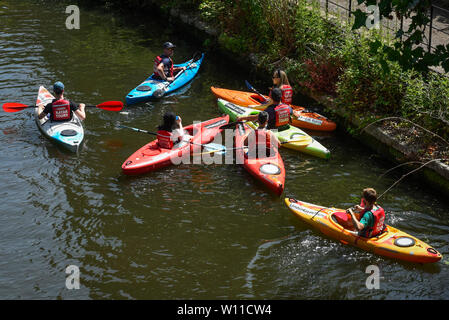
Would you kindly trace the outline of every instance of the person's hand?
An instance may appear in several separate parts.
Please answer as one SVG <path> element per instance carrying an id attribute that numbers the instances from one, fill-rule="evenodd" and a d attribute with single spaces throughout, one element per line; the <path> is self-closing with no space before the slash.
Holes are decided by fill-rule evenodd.
<path id="1" fill-rule="evenodd" d="M 165 79 L 169 82 L 173 82 L 174 81 L 174 77 L 167 77 L 167 79 Z"/>
<path id="2" fill-rule="evenodd" d="M 365 209 L 358 205 L 355 205 L 354 208 L 356 211 L 361 212 L 363 210 Z"/>
<path id="3" fill-rule="evenodd" d="M 182 117 L 177 116 L 176 123 L 179 124 L 180 124 L 182 119 L 180 118 Z"/>

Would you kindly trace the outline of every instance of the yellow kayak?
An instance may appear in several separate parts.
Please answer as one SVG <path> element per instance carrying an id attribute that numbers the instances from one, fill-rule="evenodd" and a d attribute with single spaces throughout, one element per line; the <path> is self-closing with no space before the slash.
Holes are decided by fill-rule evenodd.
<path id="1" fill-rule="evenodd" d="M 372 253 L 396 259 L 417 263 L 432 263 L 437 262 L 443 258 L 439 252 L 422 241 L 406 233 L 388 225 L 383 233 L 376 237 L 368 238 L 362 237 L 353 229 L 351 220 L 348 214 L 344 210 L 335 208 L 328 208 L 289 198 L 285 198 L 285 203 L 295 216 L 318 229 L 326 235 L 337 240 L 346 245 L 350 244 Z"/>

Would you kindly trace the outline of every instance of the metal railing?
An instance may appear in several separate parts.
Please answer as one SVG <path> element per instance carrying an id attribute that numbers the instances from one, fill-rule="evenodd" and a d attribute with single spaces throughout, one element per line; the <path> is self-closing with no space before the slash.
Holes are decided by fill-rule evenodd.
<path id="1" fill-rule="evenodd" d="M 430 5 L 429 12 L 429 16 L 430 20 L 428 25 L 424 28 L 429 28 L 425 35 L 426 42 L 420 44 L 425 46 L 429 52 L 437 48 L 433 45 L 438 45 L 440 44 L 445 45 L 449 43 L 449 10 L 440 7 L 433 4 Z M 354 0 L 344 0 L 337 2 L 329 0 L 312 0 L 315 1 L 319 1 L 320 6 L 324 4 L 326 15 L 331 12 L 329 6 L 330 4 L 347 12 L 347 19 L 350 24 L 351 20 L 351 14 L 354 8 L 353 3 Z M 387 25 L 382 25 L 382 27 L 395 32 L 402 30 L 409 19 L 404 19 L 402 16 L 399 22 L 399 29 L 393 29 Z M 395 18 L 391 19 L 395 21 Z M 401 36 L 401 42 L 402 40 L 402 34 Z"/>

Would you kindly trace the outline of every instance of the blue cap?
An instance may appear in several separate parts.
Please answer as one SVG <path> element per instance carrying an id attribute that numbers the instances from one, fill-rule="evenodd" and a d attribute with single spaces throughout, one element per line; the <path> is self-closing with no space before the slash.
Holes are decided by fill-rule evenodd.
<path id="1" fill-rule="evenodd" d="M 58 81 L 59 82 L 54 83 L 53 88 L 54 92 L 60 92 L 64 91 L 64 84 L 62 82 Z"/>

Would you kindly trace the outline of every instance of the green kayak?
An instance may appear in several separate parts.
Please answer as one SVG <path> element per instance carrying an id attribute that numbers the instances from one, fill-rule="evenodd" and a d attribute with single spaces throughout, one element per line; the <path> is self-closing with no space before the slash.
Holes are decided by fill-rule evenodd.
<path id="1" fill-rule="evenodd" d="M 325 159 L 330 159 L 330 151 L 302 130 L 296 127 L 288 125 L 278 128 L 278 132 L 274 132 L 279 141 L 283 144 L 281 146 L 308 154 L 314 156 Z M 237 117 L 249 116 L 250 115 L 256 115 L 262 111 L 250 108 L 242 107 L 227 101 L 219 98 L 218 101 L 218 106 L 220 110 L 230 116 L 230 121 L 236 121 Z M 303 142 L 306 137 L 310 137 L 310 143 L 304 144 Z M 251 127 L 256 128 L 256 125 L 252 122 L 247 122 Z"/>

